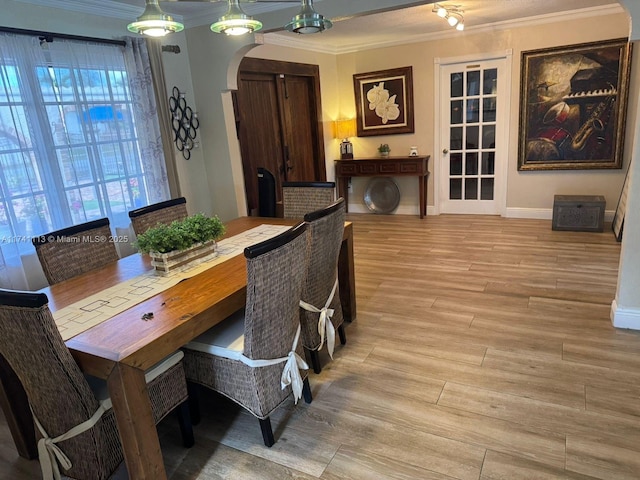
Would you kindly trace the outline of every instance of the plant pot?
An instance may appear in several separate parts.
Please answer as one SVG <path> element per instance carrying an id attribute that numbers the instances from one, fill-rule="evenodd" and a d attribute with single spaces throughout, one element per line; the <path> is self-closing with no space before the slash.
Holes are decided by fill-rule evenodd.
<path id="1" fill-rule="evenodd" d="M 380 156 L 384 158 L 387 157 L 389 157 L 390 153 L 390 152 L 386 151 L 388 152 L 379 152 Z"/>
<path id="2" fill-rule="evenodd" d="M 155 272 L 161 275 L 167 275 L 174 271 L 189 265 L 195 265 L 216 257 L 218 254 L 216 249 L 217 245 L 216 241 L 212 240 L 204 243 L 198 243 L 187 249 L 178 251 L 174 251 L 166 253 L 150 252 L 149 254 L 152 259 L 151 264 L 154 268 Z"/>

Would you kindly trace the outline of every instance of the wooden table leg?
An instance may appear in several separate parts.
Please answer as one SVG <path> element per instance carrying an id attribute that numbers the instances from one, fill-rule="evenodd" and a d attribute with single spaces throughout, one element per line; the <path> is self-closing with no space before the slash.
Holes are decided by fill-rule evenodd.
<path id="1" fill-rule="evenodd" d="M 167 476 L 165 471 L 162 454 L 143 371 L 118 362 L 112 371 L 107 381 L 116 419 L 126 464 L 131 479 L 142 480 L 166 480 Z"/>
<path id="2" fill-rule="evenodd" d="M 423 219 L 426 215 L 426 176 L 418 176 L 419 186 L 419 198 L 420 204 L 419 208 L 420 212 L 420 218 Z"/>
<path id="3" fill-rule="evenodd" d="M 31 413 L 28 404 L 27 396 L 19 379 L 4 357 L 0 354 L 0 406 L 3 411 L 18 453 L 22 458 L 33 459 L 38 457 L 34 425 Z"/>
<path id="4" fill-rule="evenodd" d="M 349 179 L 345 177 L 340 177 L 337 179 L 338 191 L 338 196 L 344 198 L 345 202 L 345 212 L 348 212 L 348 183 Z"/>
<path id="5" fill-rule="evenodd" d="M 341 304 L 345 320 L 352 321 L 356 319 L 356 303 L 355 280 L 355 275 L 353 251 L 353 224 L 345 225 L 345 232 L 339 255 L 338 264 L 338 274 Z"/>

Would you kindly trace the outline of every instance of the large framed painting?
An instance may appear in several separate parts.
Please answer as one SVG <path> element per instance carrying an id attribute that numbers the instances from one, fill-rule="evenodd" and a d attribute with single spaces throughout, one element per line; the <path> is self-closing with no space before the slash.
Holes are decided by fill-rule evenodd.
<path id="1" fill-rule="evenodd" d="M 630 71 L 631 44 L 625 38 L 606 41 L 522 52 L 518 170 L 601 169 L 621 169 Z"/>
<path id="2" fill-rule="evenodd" d="M 357 137 L 380 135 L 413 133 L 414 129 L 412 66 L 353 75 L 357 115 Z"/>

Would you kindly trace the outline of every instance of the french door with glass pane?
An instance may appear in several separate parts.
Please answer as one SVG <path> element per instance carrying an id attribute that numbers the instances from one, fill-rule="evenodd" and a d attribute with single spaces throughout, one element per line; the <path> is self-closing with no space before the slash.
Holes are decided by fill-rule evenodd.
<path id="1" fill-rule="evenodd" d="M 506 175 L 505 165 L 508 145 L 507 120 L 508 85 L 504 58 L 480 62 L 440 65 L 441 112 L 440 125 L 440 213 L 479 214 L 501 214 L 505 203 Z"/>

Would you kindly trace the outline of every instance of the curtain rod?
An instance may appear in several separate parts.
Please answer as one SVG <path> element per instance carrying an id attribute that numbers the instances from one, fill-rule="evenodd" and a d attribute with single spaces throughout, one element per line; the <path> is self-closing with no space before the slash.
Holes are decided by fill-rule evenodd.
<path id="1" fill-rule="evenodd" d="M 49 41 L 53 40 L 53 38 L 84 41 L 92 41 L 92 42 L 109 44 L 123 46 L 127 45 L 124 41 L 120 40 L 104 39 L 100 38 L 88 37 L 73 35 L 48 32 L 7 27 L 0 27 L 0 32 L 15 33 L 15 34 L 37 36 Z"/>

